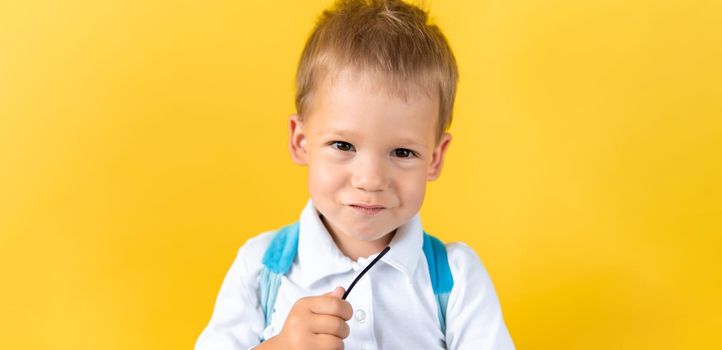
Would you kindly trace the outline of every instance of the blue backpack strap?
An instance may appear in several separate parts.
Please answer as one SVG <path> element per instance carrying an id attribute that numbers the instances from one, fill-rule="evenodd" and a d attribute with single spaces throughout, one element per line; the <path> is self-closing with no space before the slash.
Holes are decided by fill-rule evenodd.
<path id="1" fill-rule="evenodd" d="M 271 316 L 278 292 L 282 276 L 288 273 L 297 254 L 299 231 L 299 223 L 297 222 L 280 229 L 274 236 L 266 250 L 263 259 L 263 268 L 260 275 L 259 286 L 260 302 L 265 320 L 265 328 L 269 325 L 271 320 Z"/>
<path id="2" fill-rule="evenodd" d="M 454 284 L 453 279 L 449 265 L 446 248 L 443 242 L 425 232 L 424 231 L 423 249 L 427 262 L 433 291 L 437 301 L 438 316 L 442 333 L 445 334 L 446 326 L 445 319 L 449 296 Z"/>

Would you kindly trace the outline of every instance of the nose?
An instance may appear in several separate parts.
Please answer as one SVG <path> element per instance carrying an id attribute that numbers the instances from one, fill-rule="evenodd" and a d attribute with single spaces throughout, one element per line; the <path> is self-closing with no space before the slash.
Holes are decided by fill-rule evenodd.
<path id="1" fill-rule="evenodd" d="M 365 157 L 357 157 L 357 158 L 353 165 L 351 181 L 351 185 L 355 188 L 370 192 L 384 191 L 388 184 L 388 178 L 383 160 L 376 157 L 367 156 Z"/>

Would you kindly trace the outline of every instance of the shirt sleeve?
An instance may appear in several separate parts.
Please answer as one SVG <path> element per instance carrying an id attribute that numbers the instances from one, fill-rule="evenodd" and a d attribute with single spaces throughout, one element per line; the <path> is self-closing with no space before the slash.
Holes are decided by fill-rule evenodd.
<path id="1" fill-rule="evenodd" d="M 450 295 L 447 308 L 446 323 L 446 339 L 448 350 L 514 350 L 515 346 L 505 325 L 499 301 L 489 275 L 476 253 L 467 245 L 463 243 L 452 243 L 447 245 L 447 249 L 450 267 L 454 281 L 454 286 Z"/>
<path id="2" fill-rule="evenodd" d="M 237 255 L 225 277 L 217 297 L 215 306 L 210 321 L 197 340 L 195 346 L 195 350 L 244 350 L 253 348 L 261 342 L 261 338 L 264 327 L 264 317 L 257 297 L 258 278 L 262 264 L 262 256 L 270 240 L 270 232 L 251 239 L 240 248 Z"/>

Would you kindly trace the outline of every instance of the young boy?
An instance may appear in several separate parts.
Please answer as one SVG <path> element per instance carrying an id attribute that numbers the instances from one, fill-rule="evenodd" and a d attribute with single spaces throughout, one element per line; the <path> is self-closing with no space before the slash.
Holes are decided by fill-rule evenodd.
<path id="1" fill-rule="evenodd" d="M 196 349 L 475 349 L 514 349 L 491 280 L 473 249 L 462 243 L 444 245 L 424 233 L 418 213 L 424 198 L 426 182 L 439 177 L 451 137 L 445 131 L 450 123 L 457 79 L 456 62 L 444 37 L 437 27 L 427 23 L 427 14 L 420 9 L 397 0 L 348 0 L 337 2 L 332 10 L 325 11 L 306 45 L 298 68 L 296 106 L 298 112 L 289 119 L 291 157 L 296 163 L 308 166 L 310 199 L 297 223 L 250 239 L 242 246 L 222 285 L 211 321 L 197 340 Z M 346 300 L 341 298 L 347 285 L 388 245 L 391 249 L 356 285 Z"/>

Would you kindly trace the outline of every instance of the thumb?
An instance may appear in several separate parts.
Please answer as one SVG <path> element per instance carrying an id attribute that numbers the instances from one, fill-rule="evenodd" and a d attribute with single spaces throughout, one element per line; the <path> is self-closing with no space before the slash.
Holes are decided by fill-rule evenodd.
<path id="1" fill-rule="evenodd" d="M 345 291 L 343 287 L 337 287 L 331 292 L 325 294 L 328 295 L 334 296 L 340 298 L 342 298 Z"/>

